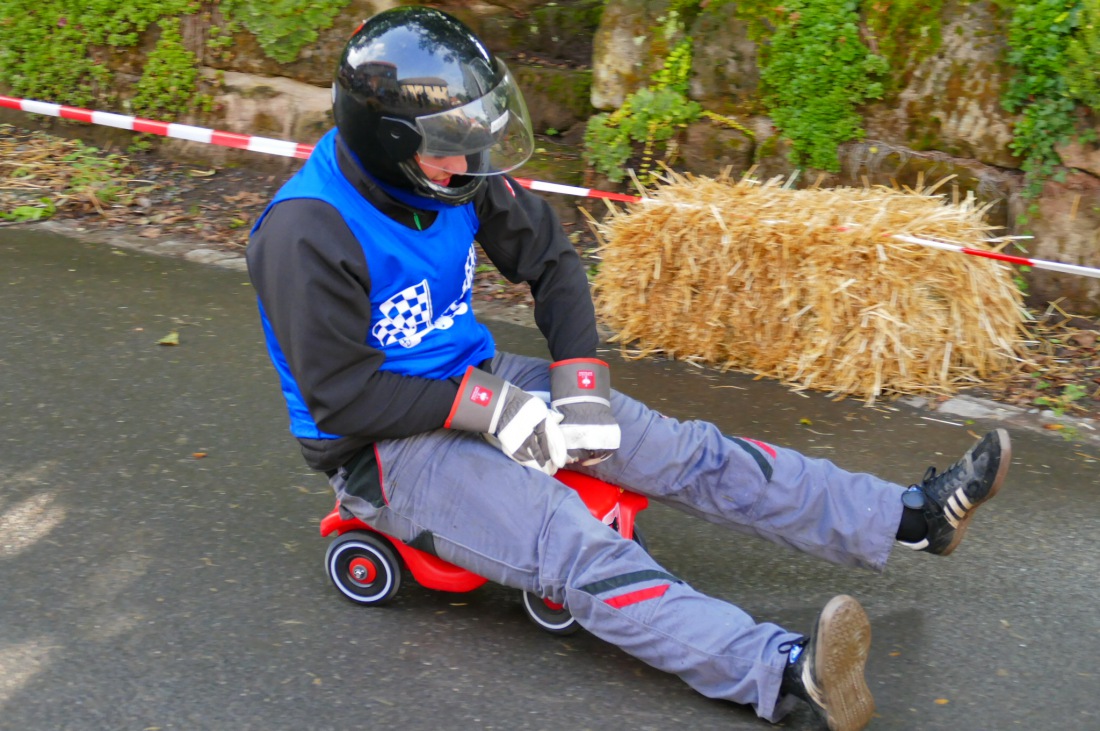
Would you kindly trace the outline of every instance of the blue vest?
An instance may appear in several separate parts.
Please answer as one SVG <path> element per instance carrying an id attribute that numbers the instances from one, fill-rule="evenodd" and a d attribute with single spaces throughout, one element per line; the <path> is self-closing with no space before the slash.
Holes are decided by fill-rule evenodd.
<path id="1" fill-rule="evenodd" d="M 279 191 L 252 229 L 257 229 L 272 206 L 285 200 L 306 198 L 324 201 L 337 210 L 363 249 L 370 275 L 371 328 L 366 343 L 386 354 L 381 370 L 434 379 L 445 379 L 463 373 L 467 368 L 493 356 L 495 348 L 491 333 L 474 318 L 471 293 L 476 260 L 474 237 L 479 226 L 473 205 L 435 207 L 426 199 L 424 207 L 438 208 L 436 221 L 425 231 L 415 231 L 385 216 L 367 201 L 341 173 L 336 160 L 335 129 L 322 138 L 304 166 Z M 261 304 L 260 312 L 269 353 L 277 371 L 290 414 L 292 433 L 298 437 L 320 439 L 340 437 L 320 431 L 310 415 Z"/>

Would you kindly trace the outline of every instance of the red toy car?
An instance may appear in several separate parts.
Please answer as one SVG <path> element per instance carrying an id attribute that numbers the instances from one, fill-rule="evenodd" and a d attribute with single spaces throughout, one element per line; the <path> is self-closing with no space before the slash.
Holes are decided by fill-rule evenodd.
<path id="1" fill-rule="evenodd" d="M 335 536 L 326 553 L 326 570 L 335 587 L 349 600 L 361 605 L 379 605 L 391 599 L 401 586 L 401 562 L 418 583 L 426 588 L 451 592 L 472 591 L 487 582 L 485 578 L 409 546 L 398 540 L 374 530 L 346 511 L 342 514 L 338 503 L 321 522 L 320 531 L 323 536 Z M 568 470 L 557 471 L 558 479 L 578 492 L 593 516 L 644 547 L 645 543 L 635 524 L 636 515 L 648 506 L 647 498 L 592 477 Z M 531 620 L 548 632 L 555 634 L 571 634 L 580 627 L 564 607 L 544 599 L 533 593 L 524 592 L 522 598 L 524 607 Z"/>

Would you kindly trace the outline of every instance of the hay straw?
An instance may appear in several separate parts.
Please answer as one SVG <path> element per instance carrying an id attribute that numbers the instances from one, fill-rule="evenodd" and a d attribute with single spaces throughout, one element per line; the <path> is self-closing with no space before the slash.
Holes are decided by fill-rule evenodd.
<path id="1" fill-rule="evenodd" d="M 1027 315 L 1009 266 L 995 261 L 945 253 L 892 239 L 893 234 L 906 234 L 982 248 L 991 228 L 971 198 L 955 206 L 921 188 L 905 192 L 881 188 L 790 189 L 777 180 L 769 182 L 684 177 L 671 174 L 641 202 L 625 210 L 615 209 L 593 226 L 600 240 L 602 261 L 594 284 L 599 313 L 634 358 L 654 354 L 745 371 L 780 380 L 798 390 L 816 388 L 837 397 L 857 396 L 870 403 L 887 395 L 948 395 L 967 385 L 985 384 L 1018 368 Z"/>

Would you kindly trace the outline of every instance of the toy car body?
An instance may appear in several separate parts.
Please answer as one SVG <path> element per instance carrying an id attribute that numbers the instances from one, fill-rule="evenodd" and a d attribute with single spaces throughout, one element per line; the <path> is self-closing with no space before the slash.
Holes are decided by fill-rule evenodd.
<path id="1" fill-rule="evenodd" d="M 331 512 L 322 519 L 320 529 L 321 535 L 333 538 L 326 553 L 326 570 L 335 587 L 351 602 L 367 606 L 384 604 L 396 594 L 401 584 L 403 564 L 416 582 L 428 589 L 452 592 L 472 591 L 486 583 L 485 578 L 373 529 L 336 504 Z M 559 470 L 555 476 L 562 482 L 577 491 L 592 515 L 628 539 L 635 540 L 644 548 L 645 544 L 635 524 L 636 515 L 648 506 L 647 498 L 593 477 L 569 470 Z M 523 605 L 531 620 L 547 631 L 556 634 L 570 634 L 580 628 L 566 608 L 529 592 L 523 592 Z"/>

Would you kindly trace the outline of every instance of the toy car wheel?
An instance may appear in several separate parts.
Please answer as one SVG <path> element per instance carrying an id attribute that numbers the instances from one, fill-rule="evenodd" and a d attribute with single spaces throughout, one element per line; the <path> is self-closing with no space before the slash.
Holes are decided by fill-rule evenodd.
<path id="1" fill-rule="evenodd" d="M 401 583 L 400 565 L 392 548 L 384 538 L 365 531 L 353 531 L 337 537 L 330 545 L 326 553 L 326 567 L 329 577 L 340 592 L 352 602 L 362 605 L 378 605 L 389 601 L 397 592 Z"/>
<path id="2" fill-rule="evenodd" d="M 544 630 L 552 634 L 561 635 L 571 635 L 579 630 L 580 626 L 570 612 L 562 606 L 553 603 L 531 592 L 524 592 L 522 597 L 524 609 L 530 619 Z"/>
<path id="3" fill-rule="evenodd" d="M 647 541 L 636 523 L 633 528 L 633 532 L 632 539 L 644 550 L 648 553 L 649 551 Z"/>

